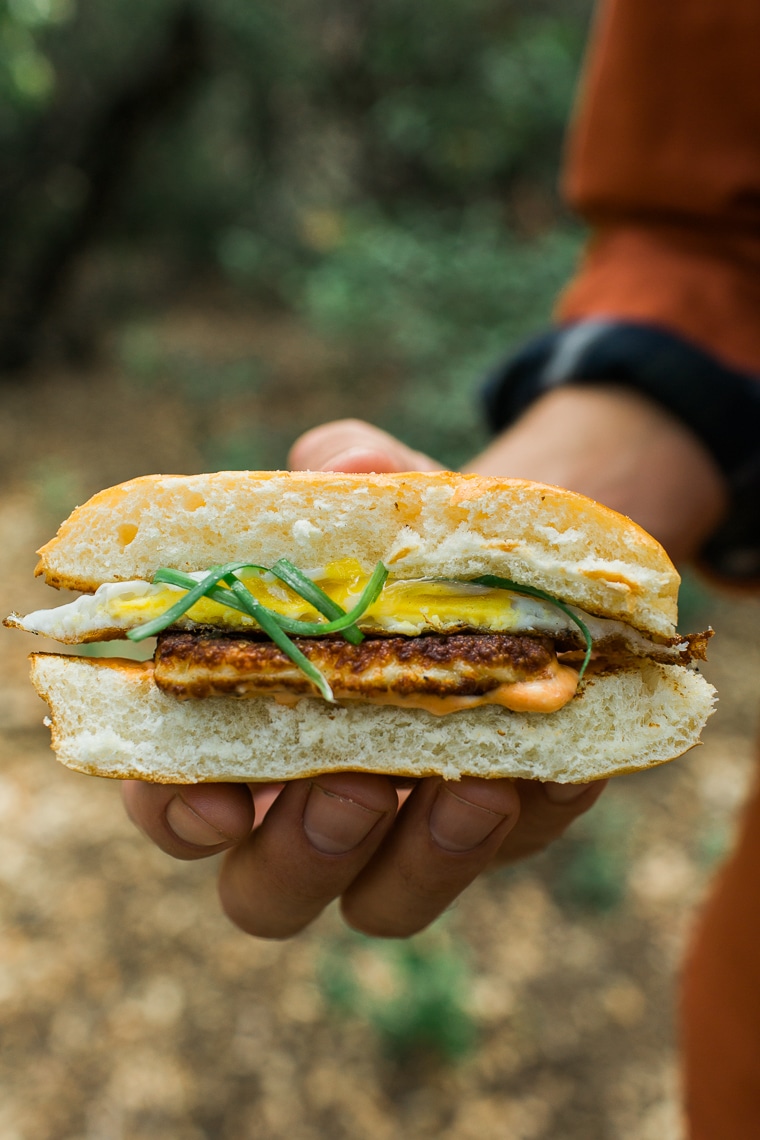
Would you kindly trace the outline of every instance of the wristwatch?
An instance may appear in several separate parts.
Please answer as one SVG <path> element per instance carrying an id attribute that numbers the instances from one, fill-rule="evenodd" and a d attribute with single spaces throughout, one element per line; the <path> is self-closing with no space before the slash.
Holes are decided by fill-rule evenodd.
<path id="1" fill-rule="evenodd" d="M 723 578 L 746 584 L 760 577 L 760 377 L 732 369 L 681 336 L 655 326 L 604 319 L 591 319 L 559 327 L 532 341 L 498 367 L 486 382 L 484 396 L 487 418 L 494 432 L 509 426 L 540 396 L 562 385 L 623 384 L 657 401 L 695 433 L 712 455 L 728 483 L 731 501 L 729 513 L 701 550 L 700 559 L 705 568 Z"/>

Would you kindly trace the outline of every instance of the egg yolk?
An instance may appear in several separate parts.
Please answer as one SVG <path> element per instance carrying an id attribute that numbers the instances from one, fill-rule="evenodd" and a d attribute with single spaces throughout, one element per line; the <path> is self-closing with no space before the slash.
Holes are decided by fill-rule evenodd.
<path id="1" fill-rule="evenodd" d="M 487 631 L 504 631 L 513 628 L 517 619 L 513 595 L 506 591 L 464 582 L 433 580 L 396 580 L 389 578 L 379 596 L 358 622 L 362 630 L 412 635 L 422 630 L 449 630 L 466 626 Z M 296 593 L 273 576 L 240 573 L 245 585 L 261 604 L 289 618 L 306 621 L 324 620 L 314 608 Z M 344 559 L 328 565 L 314 580 L 328 596 L 347 611 L 356 605 L 369 577 L 355 559 Z M 167 587 L 141 596 L 115 597 L 107 602 L 109 613 L 120 620 L 131 619 L 138 625 L 160 616 L 177 600 L 178 592 Z M 226 628 L 256 628 L 256 622 L 246 615 L 207 598 L 202 598 L 187 611 L 186 617 L 197 624 Z"/>

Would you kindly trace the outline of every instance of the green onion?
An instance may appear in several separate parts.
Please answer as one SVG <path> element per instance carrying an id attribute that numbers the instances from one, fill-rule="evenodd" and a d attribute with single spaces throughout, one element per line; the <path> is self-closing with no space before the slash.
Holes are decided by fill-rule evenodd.
<path id="1" fill-rule="evenodd" d="M 353 609 L 347 612 L 333 602 L 341 616 L 330 622 L 306 622 L 281 615 L 270 609 L 266 609 L 286 632 L 299 636 L 320 636 L 339 632 L 347 636 L 355 622 L 359 620 L 380 594 L 389 573 L 382 563 L 378 563 Z M 205 593 L 208 598 L 238 611 L 250 614 L 250 610 L 244 602 L 238 601 L 234 591 L 213 585 Z M 154 583 L 166 583 L 190 590 L 197 585 L 196 579 L 179 571 L 161 567 L 154 577 Z"/>
<path id="2" fill-rule="evenodd" d="M 313 665 L 303 653 L 290 639 L 275 619 L 273 612 L 262 605 L 258 601 L 242 582 L 231 573 L 222 579 L 264 631 L 316 686 L 323 697 L 329 702 L 334 702 L 334 696 L 328 681 L 317 667 Z"/>
<path id="3" fill-rule="evenodd" d="M 287 560 L 281 559 L 271 571 L 323 614 L 327 608 L 334 619 L 326 622 L 305 622 L 283 616 L 260 603 L 234 572 L 245 569 L 267 572 L 265 567 L 245 562 L 236 562 L 214 567 L 200 582 L 191 576 L 169 568 L 160 568 L 154 577 L 154 583 L 165 583 L 185 588 L 188 592 L 161 616 L 127 633 L 129 640 L 139 641 L 158 633 L 177 621 L 204 596 L 251 616 L 261 628 L 315 685 L 326 700 L 334 701 L 332 690 L 326 678 L 291 640 L 288 633 L 304 636 L 319 636 L 339 631 L 355 643 L 364 639 L 355 624 L 380 595 L 389 571 L 379 562 L 352 610 L 347 613 Z"/>
<path id="4" fill-rule="evenodd" d="M 199 583 L 194 579 L 192 588 L 167 611 L 155 619 L 127 632 L 126 637 L 136 642 L 155 635 L 175 622 L 190 608 L 204 596 L 223 579 L 233 570 L 248 565 L 247 563 L 231 563 L 220 566 L 215 566 Z"/>
<path id="5" fill-rule="evenodd" d="M 286 558 L 280 558 L 272 568 L 271 572 L 328 619 L 340 619 L 345 612 L 328 594 Z M 353 644 L 359 644 L 365 637 L 357 628 L 353 629 L 349 627 L 343 630 L 343 636 Z"/>
<path id="6" fill-rule="evenodd" d="M 330 685 L 321 673 L 295 645 L 274 619 L 272 612 L 258 602 L 247 588 L 234 575 L 234 571 L 246 568 L 259 568 L 245 562 L 235 562 L 215 567 L 201 581 L 197 583 L 173 606 L 158 618 L 126 633 L 128 637 L 135 642 L 156 634 L 175 622 L 194 604 L 223 580 L 247 613 L 254 617 L 258 624 L 315 685 L 326 700 L 332 702 L 334 698 Z"/>
<path id="7" fill-rule="evenodd" d="M 566 614 L 580 629 L 586 643 L 586 653 L 579 674 L 579 682 L 583 677 L 591 657 L 593 646 L 592 638 L 587 626 L 567 605 L 541 589 L 522 585 L 511 580 L 492 575 L 484 575 L 471 580 L 476 584 L 509 590 L 518 593 L 539 598 L 547 601 Z"/>
<path id="8" fill-rule="evenodd" d="M 261 628 L 312 682 L 327 701 L 335 701 L 331 687 L 322 673 L 291 640 L 288 634 L 305 637 L 339 633 L 356 645 L 364 638 L 355 624 L 380 595 L 389 573 L 383 562 L 378 563 L 354 607 L 347 612 L 289 560 L 282 558 L 270 570 L 257 564 L 241 561 L 213 567 L 200 582 L 190 575 L 170 568 L 159 568 L 153 582 L 173 585 L 188 591 L 160 617 L 127 632 L 126 636 L 133 641 L 139 641 L 155 635 L 175 623 L 204 596 L 252 617 Z M 235 574 L 242 570 L 271 573 L 329 620 L 321 622 L 307 622 L 286 617 L 263 605 Z M 484 575 L 471 580 L 476 584 L 536 597 L 548 602 L 566 614 L 580 630 L 585 640 L 586 652 L 579 674 L 581 681 L 589 663 L 593 646 L 591 635 L 585 623 L 565 604 L 543 590 L 493 575 Z"/>

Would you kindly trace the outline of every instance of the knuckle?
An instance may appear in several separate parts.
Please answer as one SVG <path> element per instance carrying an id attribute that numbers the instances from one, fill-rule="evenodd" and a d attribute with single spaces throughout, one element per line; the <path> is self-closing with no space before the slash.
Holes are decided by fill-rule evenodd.
<path id="1" fill-rule="evenodd" d="M 296 934 L 307 926 L 316 915 L 313 911 L 301 912 L 297 909 L 267 905 L 266 900 L 260 899 L 250 892 L 240 889 L 239 885 L 221 875 L 218 890 L 222 911 L 232 923 L 249 936 L 274 940 L 284 940 Z"/>
<path id="2" fill-rule="evenodd" d="M 369 937 L 387 939 L 400 939 L 410 937 L 418 933 L 438 916 L 438 912 L 423 919 L 418 914 L 414 919 L 407 916 L 392 915 L 365 908 L 356 899 L 344 898 L 341 902 L 341 913 L 344 920 L 349 927 L 359 933 Z"/>

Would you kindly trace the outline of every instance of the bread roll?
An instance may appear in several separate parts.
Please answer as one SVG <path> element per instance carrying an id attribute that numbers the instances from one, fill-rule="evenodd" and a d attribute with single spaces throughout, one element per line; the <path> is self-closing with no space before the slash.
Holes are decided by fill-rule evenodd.
<path id="1" fill-rule="evenodd" d="M 669 638 L 675 633 L 679 576 L 661 546 L 632 521 L 576 493 L 523 480 L 490 478 L 446 472 L 373 475 L 296 472 L 223 472 L 193 476 L 149 475 L 103 491 L 72 513 L 53 540 L 41 548 L 37 571 L 50 585 L 91 592 L 104 582 L 151 578 L 161 565 L 189 572 L 244 558 L 270 566 L 283 556 L 308 571 L 350 555 L 369 570 L 381 559 L 396 578 L 471 578 L 485 574 L 499 575 L 544 590 L 591 613 L 622 620 L 647 633 Z"/>
<path id="2" fill-rule="evenodd" d="M 570 682 L 564 707 L 552 712 L 516 712 L 513 708 L 540 708 L 534 695 L 528 703 L 451 708 L 422 702 L 420 708 L 373 703 L 389 695 L 346 694 L 336 703 L 286 690 L 270 696 L 207 696 L 181 700 L 157 687 L 152 664 L 48 654 L 32 654 L 32 681 L 51 708 L 53 747 L 67 766 L 93 774 L 167 782 L 278 781 L 340 769 L 413 776 L 506 776 L 579 783 L 664 762 L 693 747 L 713 707 L 714 689 L 685 663 L 702 655 L 707 634 L 684 647 L 675 636 L 678 574 L 661 546 L 630 520 L 576 493 L 522 480 L 494 479 L 448 472 L 369 475 L 269 472 L 225 472 L 196 476 L 148 475 L 102 492 L 74 512 L 40 553 L 38 571 L 49 584 L 91 593 L 104 583 L 138 583 L 122 589 L 142 598 L 159 566 L 196 574 L 235 560 L 271 566 L 284 557 L 309 574 L 344 560 L 356 560 L 367 574 L 381 560 L 391 573 L 386 597 L 396 619 L 400 605 L 390 583 L 400 580 L 408 594 L 420 590 L 416 579 L 470 580 L 484 574 L 509 579 L 583 611 L 602 648 L 611 638 L 618 648 L 587 675 L 573 697 L 577 646 L 561 669 Z M 568 653 L 566 633 L 544 633 L 532 618 L 520 634 L 543 638 L 556 671 L 560 669 L 555 652 Z M 453 616 L 477 633 L 477 623 L 461 598 L 469 591 L 459 586 Z M 62 640 L 87 640 L 75 620 Z M 358 670 L 352 647 L 345 642 L 346 670 Z M 497 585 L 495 605 L 500 621 L 508 611 Z M 53 629 L 38 613 L 26 629 Z M 191 637 L 218 636 L 197 624 Z M 403 672 L 401 682 L 414 691 L 412 674 Z M 25 620 L 13 615 L 7 622 L 24 627 Z M 542 672 L 528 682 L 544 685 Z M 482 669 L 477 684 L 489 687 Z"/>
<path id="3" fill-rule="evenodd" d="M 563 782 L 584 782 L 656 765 L 682 754 L 698 742 L 701 729 L 713 709 L 714 691 L 701 675 L 683 667 L 644 662 L 619 671 L 591 676 L 570 704 L 550 715 L 508 712 L 492 707 L 437 717 L 423 711 L 347 702 L 338 708 L 318 699 L 303 699 L 291 708 L 268 698 L 238 699 L 222 697 L 180 702 L 160 692 L 152 681 L 152 664 L 51 654 L 32 654 L 32 680 L 38 692 L 51 706 L 53 747 L 62 763 L 86 774 L 171 783 L 230 781 L 280 781 L 346 769 L 416 777 L 436 775 L 455 780 L 462 776 L 515 777 Z"/>

